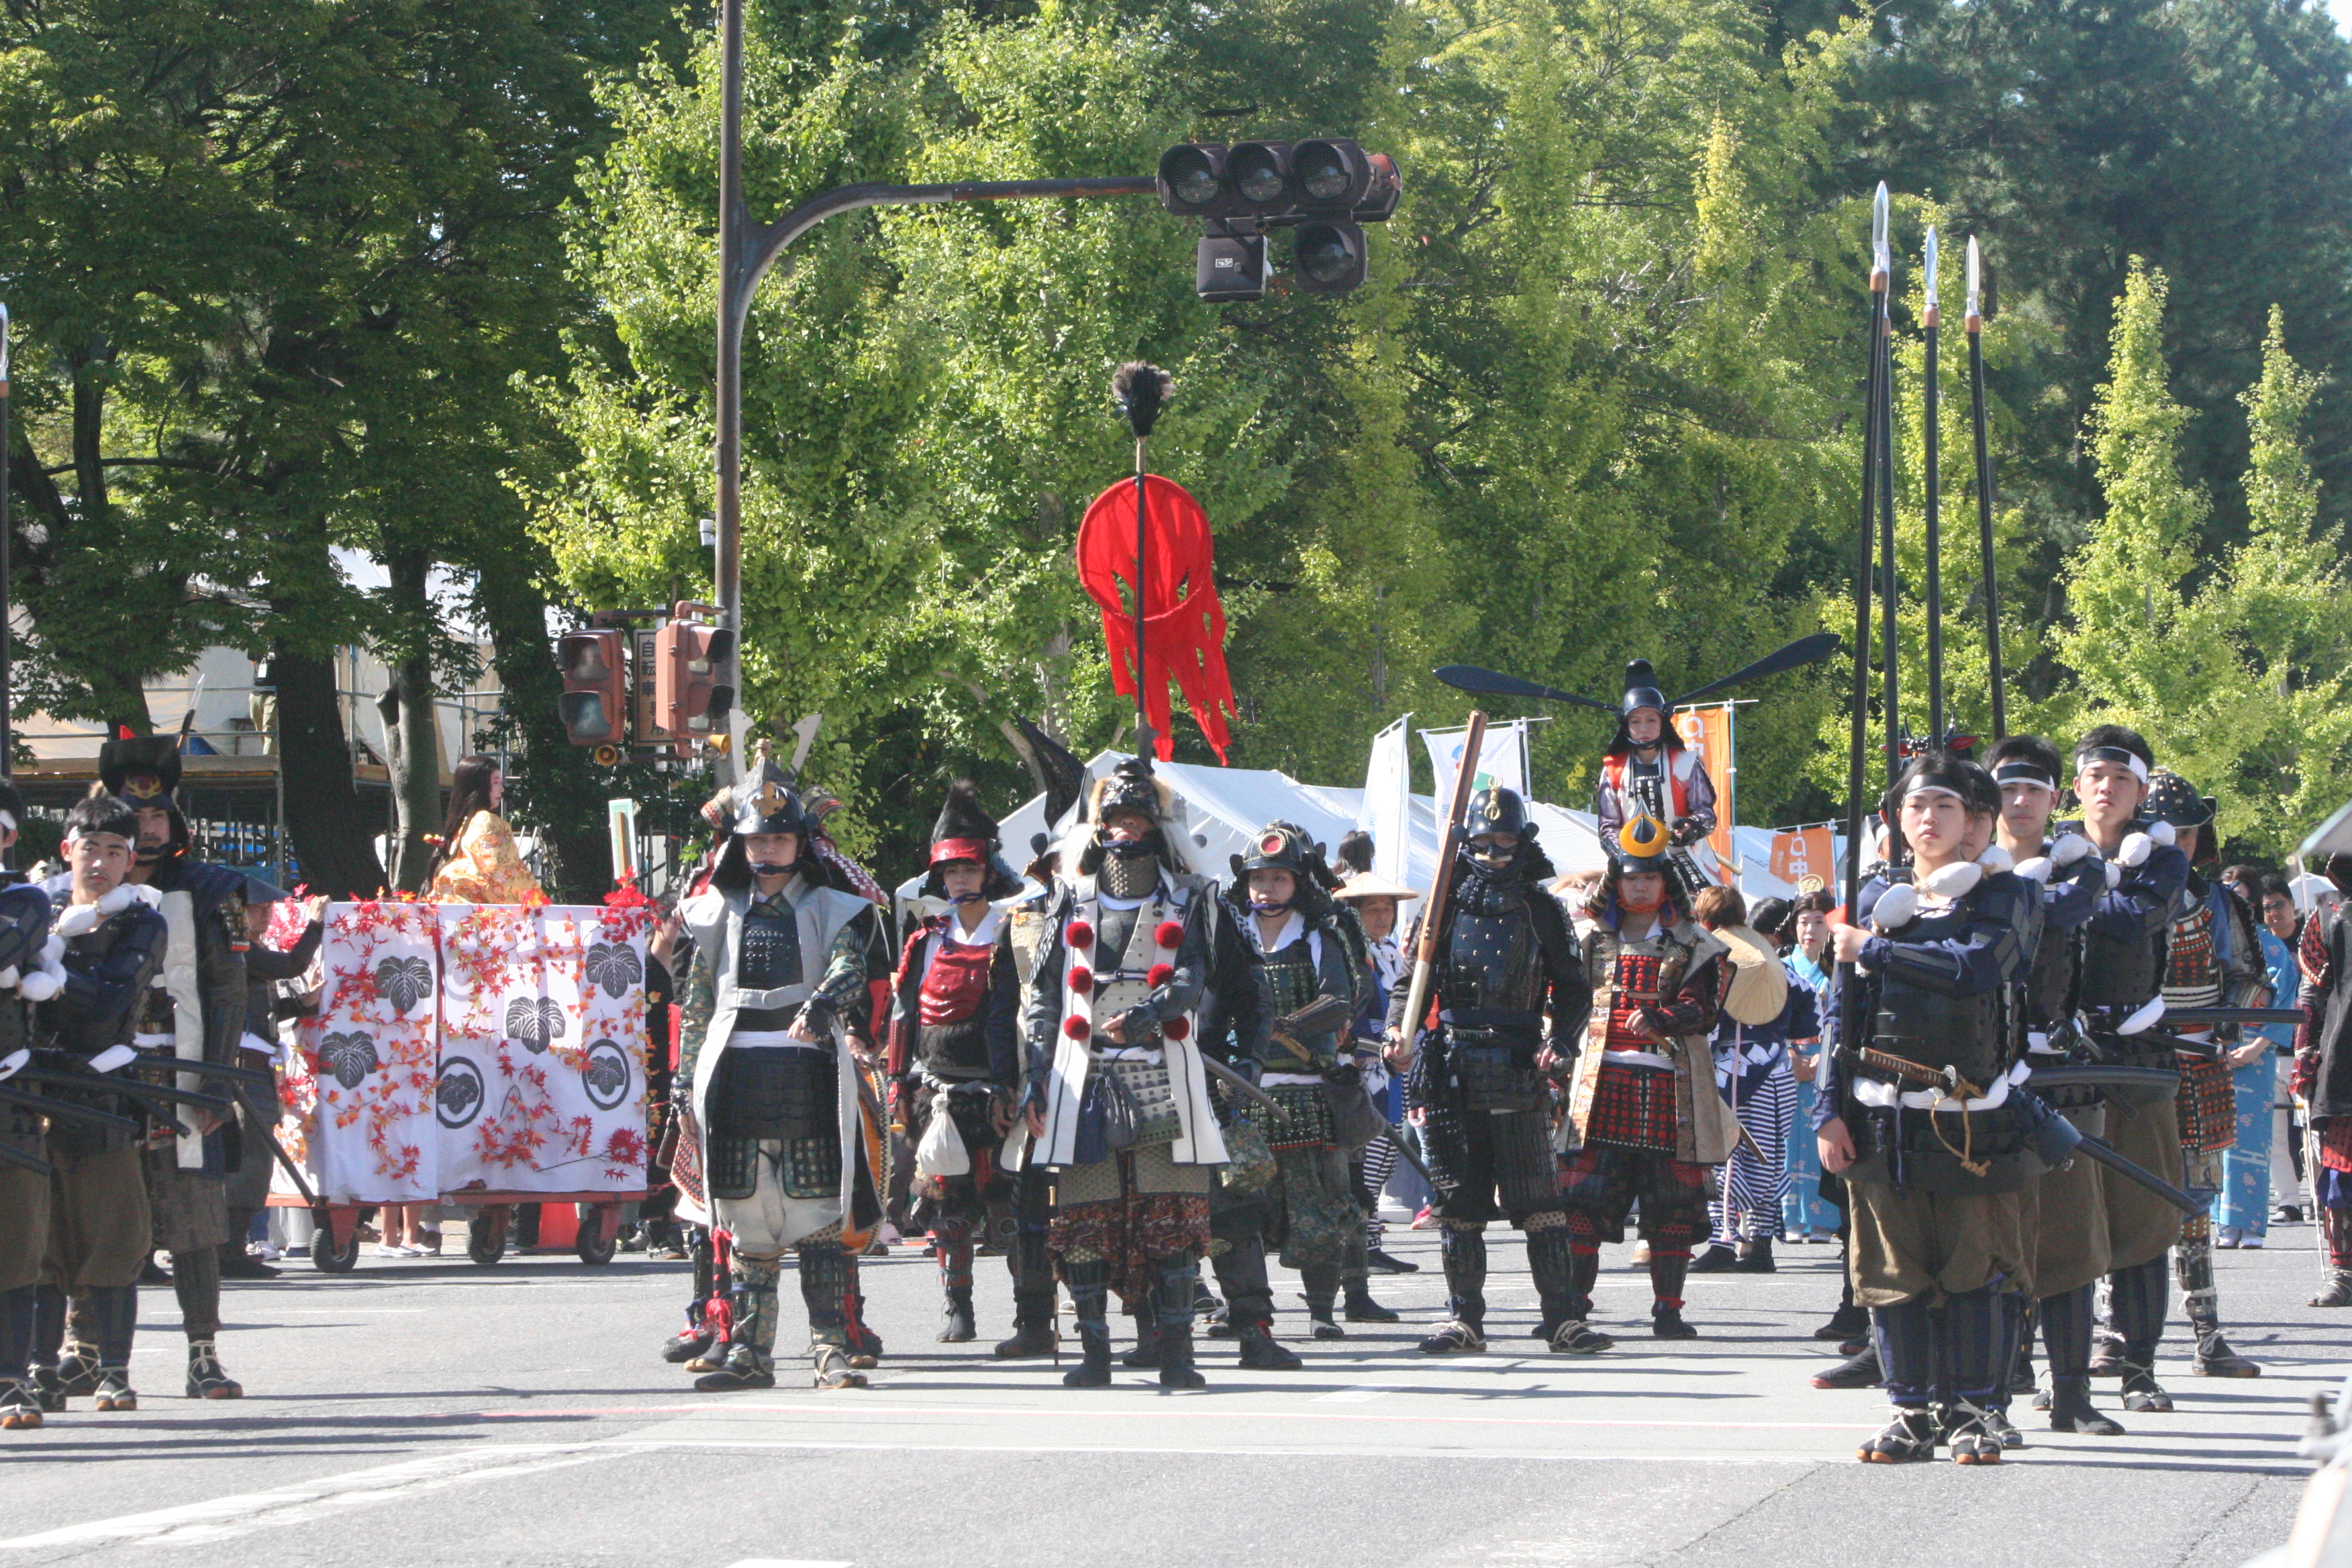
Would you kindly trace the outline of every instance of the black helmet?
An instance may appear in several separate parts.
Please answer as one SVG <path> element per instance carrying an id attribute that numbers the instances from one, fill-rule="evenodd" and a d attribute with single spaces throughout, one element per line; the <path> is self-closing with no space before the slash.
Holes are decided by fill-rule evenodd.
<path id="1" fill-rule="evenodd" d="M 986 874 L 982 896 L 991 900 L 1004 898 L 1018 890 L 1019 879 L 999 854 L 999 825 L 980 804 L 977 787 L 971 780 L 958 780 L 952 784 L 933 828 L 926 874 L 920 891 L 929 898 L 944 898 L 942 867 L 960 860 L 980 863 Z"/>
<path id="2" fill-rule="evenodd" d="M 1647 659 L 1634 659 L 1626 666 L 1624 687 L 1619 710 L 1622 719 L 1643 709 L 1657 710 L 1663 720 L 1671 714 L 1669 706 L 1660 689 L 1652 665 Z"/>
<path id="3" fill-rule="evenodd" d="M 1090 816 L 1098 825 L 1115 811 L 1124 810 L 1140 813 L 1156 824 L 1166 825 L 1165 799 L 1148 758 L 1134 757 L 1119 763 L 1111 774 L 1096 784 Z"/>
<path id="4" fill-rule="evenodd" d="M 2166 823 L 2176 828 L 2200 828 L 2212 822 L 2218 805 L 2213 797 L 2200 797 L 2187 780 L 2170 769 L 2159 766 L 2150 771 L 2147 795 L 2140 814 L 2147 821 Z"/>
<path id="5" fill-rule="evenodd" d="M 729 828 L 738 838 L 756 835 L 790 833 L 808 837 L 813 829 L 793 780 L 764 752 L 764 742 L 757 773 L 730 791 Z"/>
<path id="6" fill-rule="evenodd" d="M 1267 825 L 1253 837 L 1245 853 L 1231 856 L 1231 864 L 1237 881 L 1245 879 L 1250 871 L 1266 868 L 1287 870 L 1303 879 L 1312 876 L 1313 850 L 1303 831 L 1292 823 L 1277 822 Z"/>
<path id="7" fill-rule="evenodd" d="M 1507 787 L 1495 786 L 1477 792 L 1469 802 L 1465 814 L 1464 835 L 1465 840 L 1483 834 L 1509 832 L 1523 839 L 1534 837 L 1537 829 L 1529 818 L 1520 795 Z"/>
<path id="8" fill-rule="evenodd" d="M 1622 824 L 1612 843 L 1603 844 L 1612 877 L 1642 872 L 1667 872 L 1667 854 L 1672 839 L 1665 825 L 1646 812 L 1639 812 Z"/>

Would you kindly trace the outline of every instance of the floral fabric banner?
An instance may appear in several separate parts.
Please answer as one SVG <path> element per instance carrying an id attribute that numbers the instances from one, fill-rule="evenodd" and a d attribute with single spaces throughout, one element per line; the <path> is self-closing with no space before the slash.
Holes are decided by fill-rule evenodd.
<path id="1" fill-rule="evenodd" d="M 459 1192 L 624 1192 L 642 1190 L 647 1178 L 646 942 L 654 921 L 641 907 L 439 905 L 387 900 L 329 905 L 320 952 L 321 1010 L 296 1029 L 296 1050 L 282 1070 L 280 1140 L 328 1202 L 420 1202 Z M 276 1190 L 293 1192 L 281 1172 Z"/>
<path id="2" fill-rule="evenodd" d="M 423 1201 L 439 1195 L 440 1138 L 434 1112 L 438 1045 L 436 909 L 390 900 L 329 905 L 320 954 L 323 982 L 319 1013 L 301 1021 L 280 1088 L 287 1112 L 278 1128 L 279 1141 L 307 1171 L 322 1198 L 338 1203 Z M 292 1191 L 282 1172 L 277 1177 L 278 1191 Z"/>
<path id="3" fill-rule="evenodd" d="M 441 1046 L 437 1110 L 442 1133 L 441 1176 L 445 1191 L 629 1191 L 643 1188 L 646 1175 L 646 1102 L 648 1043 L 644 948 L 649 920 L 641 910 L 574 906 L 440 905 Z"/>

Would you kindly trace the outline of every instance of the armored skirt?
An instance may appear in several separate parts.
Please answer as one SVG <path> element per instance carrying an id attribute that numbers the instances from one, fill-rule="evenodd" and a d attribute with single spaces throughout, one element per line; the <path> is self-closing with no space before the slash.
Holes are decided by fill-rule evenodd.
<path id="1" fill-rule="evenodd" d="M 2113 1271 L 2134 1268 L 2162 1257 L 2180 1239 L 2182 1216 L 2177 1208 L 2135 1183 L 2116 1180 L 2103 1183 Z M 2168 1100 L 2137 1108 L 2111 1107 L 2108 1112 L 2108 1141 L 2123 1157 L 2178 1185 L 2183 1181 L 2184 1164 L 2176 1103 Z"/>

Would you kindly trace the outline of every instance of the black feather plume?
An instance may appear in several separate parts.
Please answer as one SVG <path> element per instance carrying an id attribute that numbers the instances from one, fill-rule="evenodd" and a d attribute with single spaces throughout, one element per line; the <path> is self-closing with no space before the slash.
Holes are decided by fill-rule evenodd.
<path id="1" fill-rule="evenodd" d="M 1139 440 L 1149 436 L 1173 386 L 1171 374 L 1148 363 L 1139 361 L 1123 363 L 1114 372 L 1112 392 L 1136 438 Z"/>

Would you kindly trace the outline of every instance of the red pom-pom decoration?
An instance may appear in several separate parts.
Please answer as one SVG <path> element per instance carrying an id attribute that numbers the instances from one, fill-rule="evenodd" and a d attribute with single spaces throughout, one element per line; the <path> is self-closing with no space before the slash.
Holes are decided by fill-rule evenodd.
<path id="1" fill-rule="evenodd" d="M 1089 1021 L 1083 1017 L 1073 1016 L 1065 1019 L 1063 1032 L 1074 1040 L 1085 1040 L 1090 1035 L 1091 1027 Z"/>
<path id="2" fill-rule="evenodd" d="M 1172 965 L 1164 963 L 1152 965 L 1147 972 L 1146 979 L 1149 985 L 1155 989 L 1166 984 L 1172 979 L 1174 973 Z"/>
<path id="3" fill-rule="evenodd" d="M 1168 1039 L 1181 1040 L 1190 1036 L 1190 1019 L 1181 1016 L 1166 1021 L 1161 1026 L 1161 1034 Z"/>
<path id="4" fill-rule="evenodd" d="M 1083 921 L 1072 921 L 1068 926 L 1066 936 L 1066 942 L 1073 948 L 1083 949 L 1089 947 L 1094 940 L 1094 931 L 1089 922 Z"/>
<path id="5" fill-rule="evenodd" d="M 1068 989 L 1082 995 L 1090 992 L 1094 977 L 1090 971 L 1082 967 L 1074 967 L 1068 972 L 1066 982 Z"/>
<path id="6" fill-rule="evenodd" d="M 1154 931 L 1155 942 L 1164 948 L 1175 948 L 1181 943 L 1183 933 L 1182 924 L 1174 921 L 1166 921 L 1160 923 Z"/>

